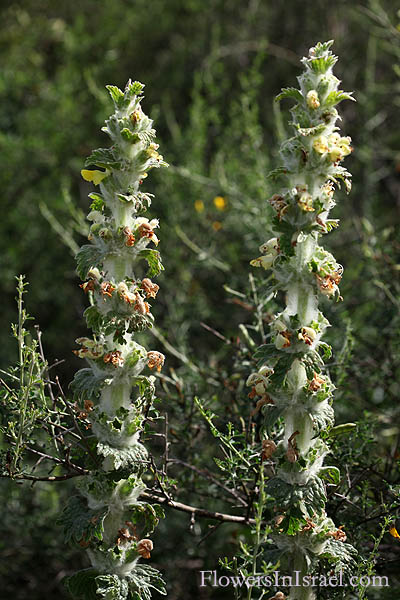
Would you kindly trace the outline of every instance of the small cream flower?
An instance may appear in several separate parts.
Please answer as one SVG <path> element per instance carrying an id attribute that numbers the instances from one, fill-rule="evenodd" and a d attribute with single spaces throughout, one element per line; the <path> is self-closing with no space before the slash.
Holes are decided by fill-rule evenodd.
<path id="1" fill-rule="evenodd" d="M 329 150 L 328 141 L 326 137 L 322 135 L 316 138 L 313 143 L 313 149 L 319 154 L 326 154 Z"/>
<path id="2" fill-rule="evenodd" d="M 320 104 L 318 94 L 316 90 L 311 90 L 307 93 L 306 100 L 307 104 L 309 108 L 314 109 L 315 109 L 319 108 Z"/>
<path id="3" fill-rule="evenodd" d="M 264 255 L 250 261 L 250 265 L 256 267 L 262 267 L 265 269 L 269 269 L 273 264 L 280 251 L 278 238 L 272 238 L 266 242 L 259 247 L 260 252 Z"/>
<path id="4" fill-rule="evenodd" d="M 298 335 L 298 339 L 302 341 L 307 345 L 311 346 L 316 339 L 317 335 L 316 331 L 313 328 L 309 327 L 302 327 Z"/>
<path id="5" fill-rule="evenodd" d="M 303 192 L 300 196 L 297 201 L 297 203 L 302 210 L 306 212 L 310 212 L 315 210 L 313 206 L 313 200 L 312 196 L 308 193 L 307 192 Z"/>
<path id="6" fill-rule="evenodd" d="M 276 255 L 280 252 L 279 242 L 278 238 L 274 237 L 264 243 L 259 247 L 259 251 L 263 254 L 269 254 Z"/>
<path id="7" fill-rule="evenodd" d="M 135 225 L 138 227 L 137 229 L 139 237 L 141 238 L 145 237 L 151 240 L 157 247 L 159 240 L 153 230 L 158 227 L 159 223 L 158 219 L 152 219 L 150 222 L 147 218 L 141 217 L 136 219 Z"/>

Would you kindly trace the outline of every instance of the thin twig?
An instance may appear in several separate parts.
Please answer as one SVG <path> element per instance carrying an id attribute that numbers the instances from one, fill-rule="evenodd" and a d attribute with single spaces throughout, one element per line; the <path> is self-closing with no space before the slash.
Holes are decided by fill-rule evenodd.
<path id="1" fill-rule="evenodd" d="M 38 477 L 27 474 L 20 474 L 13 477 L 13 479 L 20 480 L 27 480 L 35 482 L 38 481 L 54 482 L 55 481 L 64 481 L 75 477 L 79 477 L 87 473 L 69 473 L 59 476 L 47 476 Z M 10 476 L 4 474 L 0 474 L 0 477 L 5 478 Z"/>
<path id="2" fill-rule="evenodd" d="M 143 492 L 140 497 L 152 502 L 167 505 L 177 510 L 191 514 L 193 514 L 197 517 L 209 518 L 223 522 L 230 522 L 244 524 L 255 524 L 255 519 L 248 519 L 242 516 L 231 515 L 223 513 L 210 511 L 205 509 L 195 507 L 168 499 L 168 498 L 159 496 L 153 493 Z"/>

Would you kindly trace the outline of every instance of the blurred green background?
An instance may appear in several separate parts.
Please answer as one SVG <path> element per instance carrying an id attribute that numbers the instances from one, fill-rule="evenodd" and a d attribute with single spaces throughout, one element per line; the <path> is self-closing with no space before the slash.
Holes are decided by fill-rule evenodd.
<path id="1" fill-rule="evenodd" d="M 156 195 L 150 214 L 161 219 L 160 248 L 166 269 L 158 279 L 161 289 L 154 306 L 158 329 L 174 349 L 208 372 L 224 378 L 230 372 L 234 349 L 200 325 L 202 321 L 232 342 L 238 335 L 238 323 L 252 323 L 252 310 L 224 290 L 224 284 L 246 294 L 249 289 L 249 262 L 268 232 L 267 198 L 275 191 L 266 179 L 268 171 L 279 165 L 278 145 L 287 134 L 288 105 L 278 106 L 272 101 L 283 86 L 295 86 L 301 58 L 316 41 L 335 39 L 334 51 L 340 59 L 335 71 L 345 90 L 354 90 L 357 102 L 340 105 L 344 134 L 353 137 L 354 154 L 346 161 L 355 181 L 349 197 L 341 190 L 333 217 L 341 219 L 341 227 L 323 241 L 346 269 L 341 287 L 344 303 L 325 309 L 333 327 L 329 335 L 338 359 L 331 369 L 341 385 L 335 397 L 338 422 L 362 419 L 375 423 L 378 456 L 394 465 L 399 457 L 400 238 L 399 233 L 400 184 L 399 115 L 400 103 L 400 13 L 392 0 L 353 1 L 189 0 L 16 0 L 1 3 L 0 127 L 2 211 L 0 226 L 0 264 L 2 296 L 0 362 L 3 369 L 17 357 L 9 325 L 16 319 L 15 276 L 24 272 L 30 283 L 26 306 L 43 331 L 47 360 L 66 359 L 58 370 L 65 387 L 81 364 L 72 353 L 75 338 L 86 332 L 82 316 L 85 303 L 75 271 L 74 252 L 85 240 L 88 187 L 79 176 L 87 154 L 106 141 L 99 127 L 112 108 L 105 84 L 124 86 L 129 77 L 146 83 L 143 109 L 154 118 L 161 152 L 171 166 L 147 178 L 145 188 Z M 61 484 L 31 488 L 3 481 L 0 490 L 3 512 L 0 549 L 2 589 L 17 600 L 65 597 L 59 580 L 81 564 L 82 556 L 65 548 L 54 520 L 72 486 Z M 167 576 L 171 600 L 193 597 L 208 598 L 209 591 L 197 590 L 194 571 L 217 562 L 206 545 L 196 546 L 184 516 L 170 514 L 160 529 L 156 561 Z M 167 373 L 178 378 L 188 395 L 201 391 L 201 380 L 190 379 L 193 373 L 157 339 L 151 344 L 167 354 Z M 223 554 L 233 533 L 211 537 L 214 557 Z M 161 396 L 174 419 L 175 411 L 165 390 Z M 397 549 L 389 557 L 395 572 L 399 557 Z M 385 474 L 392 485 L 398 484 L 398 474 Z"/>

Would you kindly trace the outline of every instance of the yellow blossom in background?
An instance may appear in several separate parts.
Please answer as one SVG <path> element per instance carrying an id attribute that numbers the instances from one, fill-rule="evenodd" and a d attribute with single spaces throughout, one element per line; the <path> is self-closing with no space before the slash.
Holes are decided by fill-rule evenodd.
<path id="1" fill-rule="evenodd" d="M 195 210 L 199 213 L 203 212 L 204 210 L 204 204 L 202 200 L 196 200 L 194 203 Z"/>
<path id="2" fill-rule="evenodd" d="M 395 538 L 400 539 L 400 536 L 395 527 L 393 526 L 389 531 L 390 534 Z"/>
<path id="3" fill-rule="evenodd" d="M 109 175 L 108 171 L 90 170 L 83 169 L 82 171 L 81 169 L 81 175 L 86 181 L 95 183 L 94 184 L 94 185 L 98 185 L 103 179 Z"/>
<path id="4" fill-rule="evenodd" d="M 219 231 L 222 227 L 222 223 L 220 221 L 216 221 L 212 223 L 212 226 L 215 231 Z"/>
<path id="5" fill-rule="evenodd" d="M 221 211 L 226 209 L 227 205 L 227 201 L 224 197 L 220 196 L 216 196 L 213 200 L 213 202 L 216 208 Z"/>

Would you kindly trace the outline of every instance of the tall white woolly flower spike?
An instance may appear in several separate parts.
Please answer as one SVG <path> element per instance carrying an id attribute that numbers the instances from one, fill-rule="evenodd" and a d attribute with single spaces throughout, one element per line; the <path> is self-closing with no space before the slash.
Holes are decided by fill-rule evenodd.
<path id="1" fill-rule="evenodd" d="M 250 375 L 247 383 L 251 386 L 250 398 L 254 398 L 264 417 L 262 429 L 263 447 L 269 447 L 276 464 L 276 476 L 268 482 L 267 491 L 273 499 L 274 529 L 273 540 L 281 554 L 281 566 L 289 575 L 299 570 L 300 577 L 312 575 L 325 564 L 329 571 L 349 568 L 354 551 L 341 527 L 337 528 L 325 513 L 326 494 L 325 481 L 338 483 L 339 473 L 335 467 L 324 467 L 323 462 L 328 450 L 321 434 L 333 425 L 332 394 L 334 387 L 324 368 L 324 360 L 330 357 L 330 347 L 320 339 L 329 323 L 318 307 L 320 299 L 340 300 L 339 284 L 343 269 L 331 254 L 318 244 L 320 237 L 337 226 L 338 222 L 329 218 L 329 212 L 335 205 L 334 194 L 336 185 L 343 182 L 348 193 L 351 189 L 350 174 L 340 163 L 352 151 L 350 138 L 341 135 L 336 124 L 339 116 L 335 106 L 345 99 L 353 100 L 352 95 L 338 89 L 340 82 L 331 71 L 338 58 L 329 51 L 333 41 L 317 44 L 302 61 L 306 71 L 298 78 L 300 89 L 286 88 L 276 99 L 291 98 L 297 102 L 291 111 L 294 136 L 283 143 L 281 150 L 283 165 L 272 173 L 271 177 L 282 182 L 281 190 L 269 200 L 276 213 L 273 223 L 274 237 L 260 245 L 260 256 L 251 261 L 252 266 L 272 271 L 276 283 L 275 290 L 284 292 L 286 308 L 271 322 L 270 342 L 258 348 L 255 357 L 258 362 L 258 371 Z M 311 587 L 306 585 L 289 590 L 290 600 L 312 600 L 315 596 Z M 283 440 L 269 440 L 273 425 L 279 415 L 284 423 Z"/>
<path id="2" fill-rule="evenodd" d="M 143 112 L 141 106 L 143 84 L 129 81 L 123 91 L 114 86 L 107 86 L 116 110 L 106 122 L 103 130 L 111 139 L 111 147 L 95 150 L 86 161 L 86 166 L 98 168 L 81 170 L 82 177 L 99 188 L 88 195 L 92 201 L 88 218 L 91 223 L 88 245 L 82 246 L 77 255 L 78 274 L 84 282 L 81 286 L 91 303 L 85 312 L 88 327 L 93 331 L 92 338 L 78 338 L 76 354 L 87 361 L 89 365 L 76 373 L 72 386 L 80 412 L 90 420 L 92 436 L 88 437 L 89 452 L 86 458 L 86 467 L 91 471 L 78 487 L 82 495 L 72 497 L 61 519 L 68 540 L 87 548 L 92 568 L 76 573 L 65 583 L 74 598 L 149 599 L 152 587 L 165 595 L 165 586 L 157 570 L 141 561 L 149 558 L 154 543 L 148 538 L 162 515 L 162 509 L 140 501 L 140 495 L 145 487 L 142 477 L 148 466 L 147 452 L 140 439 L 144 421 L 154 397 L 154 379 L 151 370 L 161 371 L 165 357 L 157 351 L 148 351 L 134 340 L 135 332 L 153 325 L 150 302 L 155 297 L 160 287 L 151 280 L 163 269 L 159 253 L 155 248 L 159 242 L 156 232 L 159 220 L 146 218 L 141 215 L 151 204 L 152 195 L 142 191 L 142 184 L 151 169 L 166 165 L 158 151 L 152 122 Z"/>

